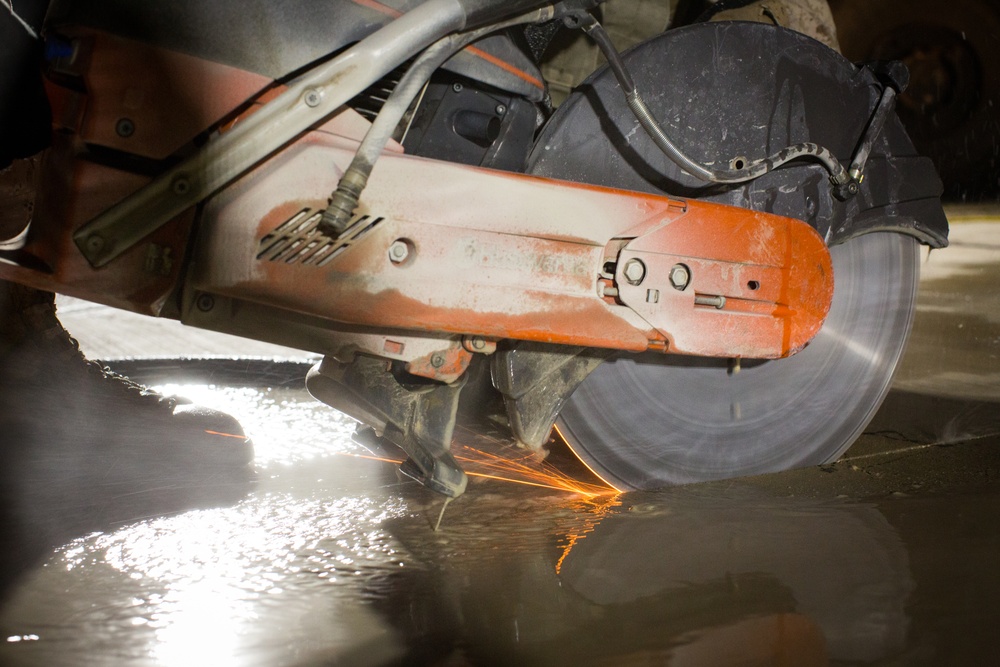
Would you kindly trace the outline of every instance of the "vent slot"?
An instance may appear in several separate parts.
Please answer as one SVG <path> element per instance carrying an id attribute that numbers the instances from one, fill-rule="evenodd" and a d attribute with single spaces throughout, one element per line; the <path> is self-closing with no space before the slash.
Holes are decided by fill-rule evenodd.
<path id="1" fill-rule="evenodd" d="M 347 228 L 337 239 L 332 239 L 318 230 L 322 212 L 303 209 L 287 220 L 278 225 L 274 230 L 263 237 L 259 244 L 256 259 L 265 261 L 323 267 L 375 228 L 384 218 L 365 215 L 355 215 Z"/>
<path id="2" fill-rule="evenodd" d="M 348 102 L 348 105 L 372 123 L 381 110 L 385 103 L 408 69 L 410 60 L 390 72 L 367 89 Z"/>

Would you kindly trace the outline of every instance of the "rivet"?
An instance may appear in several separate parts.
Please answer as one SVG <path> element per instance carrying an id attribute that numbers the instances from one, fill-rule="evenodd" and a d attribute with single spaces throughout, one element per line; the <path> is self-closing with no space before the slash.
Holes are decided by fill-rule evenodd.
<path id="1" fill-rule="evenodd" d="M 185 176 L 179 176 L 172 182 L 171 187 L 173 193 L 180 196 L 185 195 L 190 191 L 191 187 L 190 181 Z"/>
<path id="2" fill-rule="evenodd" d="M 201 311 L 206 313 L 212 310 L 216 304 L 213 296 L 209 294 L 200 294 L 196 300 L 196 307 Z"/>
<path id="3" fill-rule="evenodd" d="M 120 118 L 116 123 L 115 130 L 117 135 L 123 138 L 131 137 L 134 133 L 136 128 L 134 122 L 128 118 Z"/>

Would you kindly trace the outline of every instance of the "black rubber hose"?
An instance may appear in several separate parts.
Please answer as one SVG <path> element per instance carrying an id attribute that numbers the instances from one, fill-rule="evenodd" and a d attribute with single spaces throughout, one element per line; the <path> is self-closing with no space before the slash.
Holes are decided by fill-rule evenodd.
<path id="1" fill-rule="evenodd" d="M 674 144 L 663 130 L 660 124 L 642 99 L 632 78 L 606 31 L 597 20 L 590 17 L 581 27 L 598 45 L 625 94 L 627 104 L 639 123 L 661 151 L 687 173 L 705 182 L 734 184 L 751 181 L 786 163 L 803 158 L 811 158 L 819 162 L 828 170 L 832 182 L 837 186 L 842 186 L 850 182 L 850 175 L 836 157 L 827 149 L 814 143 L 801 143 L 790 146 L 771 156 L 753 161 L 739 168 L 720 170 L 707 167 L 690 158 Z"/>

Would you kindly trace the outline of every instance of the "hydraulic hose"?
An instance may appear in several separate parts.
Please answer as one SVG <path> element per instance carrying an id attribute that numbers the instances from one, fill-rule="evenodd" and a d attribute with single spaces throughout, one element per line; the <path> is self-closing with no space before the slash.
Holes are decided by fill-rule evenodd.
<path id="1" fill-rule="evenodd" d="M 811 158 L 821 163 L 830 174 L 830 179 L 836 187 L 847 186 L 852 180 L 848 172 L 830 150 L 814 143 L 801 143 L 790 146 L 766 158 L 758 159 L 731 169 L 714 169 L 701 164 L 692 159 L 673 143 L 642 98 L 630 74 L 606 31 L 598 21 L 588 14 L 580 20 L 580 27 L 593 39 L 602 52 L 619 84 L 625 93 L 627 105 L 643 128 L 660 150 L 682 169 L 693 177 L 706 182 L 730 184 L 743 183 L 753 180 L 791 161 L 806 158 Z"/>
<path id="2" fill-rule="evenodd" d="M 471 43 L 495 31 L 520 24 L 544 22 L 553 18 L 554 12 L 550 5 L 500 23 L 463 33 L 450 35 L 439 40 L 426 49 L 413 63 L 392 92 L 363 139 L 350 165 L 341 178 L 336 189 L 332 194 L 320 222 L 320 228 L 326 235 L 338 237 L 349 225 L 375 163 L 407 110 L 435 71 L 448 59 Z"/>

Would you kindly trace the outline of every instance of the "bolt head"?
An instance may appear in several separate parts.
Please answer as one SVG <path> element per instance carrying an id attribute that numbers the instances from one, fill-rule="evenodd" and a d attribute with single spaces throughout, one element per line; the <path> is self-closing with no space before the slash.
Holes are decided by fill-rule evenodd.
<path id="1" fill-rule="evenodd" d="M 105 240 L 97 234 L 92 234 L 85 240 L 86 247 L 89 251 L 95 253 L 100 251 L 104 248 Z"/>
<path id="2" fill-rule="evenodd" d="M 310 89 L 306 91 L 304 96 L 304 100 L 307 106 L 311 107 L 315 107 L 319 105 L 321 101 L 322 97 L 321 93 L 315 89 Z"/>
<path id="3" fill-rule="evenodd" d="M 637 285 L 641 284 L 645 277 L 646 273 L 646 268 L 643 262 L 638 259 L 631 259 L 624 265 L 623 274 L 626 280 L 632 285 Z"/>
<path id="4" fill-rule="evenodd" d="M 119 137 L 126 138 L 131 137 L 135 131 L 135 126 L 132 120 L 128 118 L 121 118 L 117 121 L 115 129 Z"/>
<path id="5" fill-rule="evenodd" d="M 430 362 L 433 368 L 438 369 L 442 367 L 445 363 L 445 359 L 443 355 L 436 353 L 432 355 Z"/>
<path id="6" fill-rule="evenodd" d="M 175 179 L 171 184 L 171 188 L 174 194 L 179 195 L 185 195 L 190 191 L 191 187 L 190 181 L 186 177 L 180 176 Z"/>
<path id="7" fill-rule="evenodd" d="M 671 284 L 677 291 L 683 291 L 688 285 L 690 281 L 690 271 L 684 264 L 677 264 L 670 270 L 669 279 Z"/>
<path id="8" fill-rule="evenodd" d="M 209 294 L 200 294 L 196 300 L 196 307 L 203 312 L 210 312 L 215 307 L 215 301 L 213 296 Z"/>
<path id="9" fill-rule="evenodd" d="M 502 104 L 498 104 L 495 109 L 495 113 L 500 116 L 502 116 L 506 113 L 507 109 L 506 106 Z"/>
<path id="10" fill-rule="evenodd" d="M 390 261 L 395 264 L 403 263 L 408 258 L 410 250 L 408 244 L 402 240 L 397 240 L 390 245 L 388 253 Z"/>

